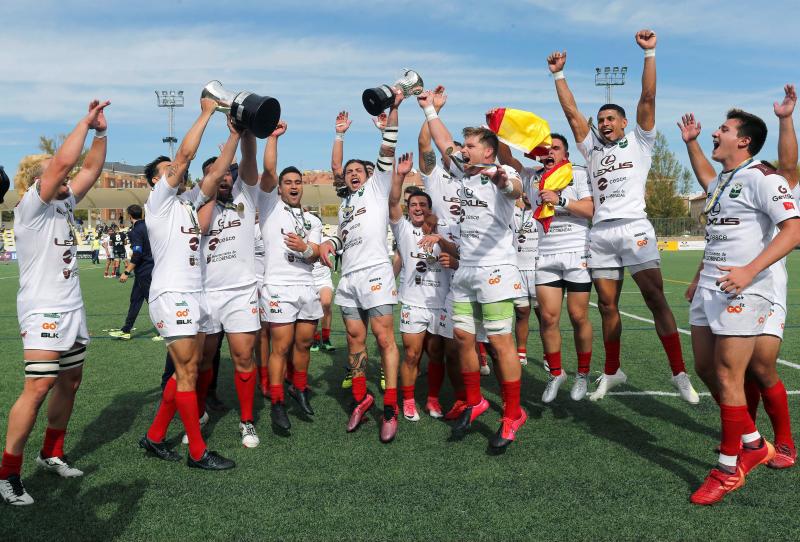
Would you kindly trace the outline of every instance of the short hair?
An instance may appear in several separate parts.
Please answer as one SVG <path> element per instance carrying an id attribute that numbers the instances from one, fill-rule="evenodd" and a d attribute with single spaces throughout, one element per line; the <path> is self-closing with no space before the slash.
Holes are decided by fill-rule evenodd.
<path id="1" fill-rule="evenodd" d="M 204 161 L 201 167 L 201 171 L 205 172 L 206 168 L 211 165 L 214 164 L 218 157 L 210 157 Z"/>
<path id="2" fill-rule="evenodd" d="M 462 134 L 465 139 L 469 137 L 478 137 L 481 144 L 491 148 L 494 154 L 498 153 L 499 141 L 497 135 L 487 128 L 481 127 L 467 127 L 462 130 Z"/>
<path id="3" fill-rule="evenodd" d="M 737 137 L 749 137 L 751 141 L 748 146 L 748 151 L 751 156 L 755 156 L 762 148 L 765 142 L 768 131 L 766 124 L 761 118 L 753 114 L 744 111 L 740 109 L 732 108 L 727 113 L 727 119 L 731 119 L 738 120 L 740 124 L 737 130 Z"/>
<path id="4" fill-rule="evenodd" d="M 136 204 L 131 204 L 133 205 L 128 206 L 126 210 L 129 216 L 133 219 L 140 220 L 143 215 L 143 211 L 141 206 Z"/>
<path id="5" fill-rule="evenodd" d="M 302 180 L 302 173 L 297 167 L 293 166 L 288 166 L 281 171 L 278 178 L 278 179 L 279 184 L 283 179 L 284 176 L 290 173 L 294 173 L 299 174 Z"/>
<path id="6" fill-rule="evenodd" d="M 407 186 L 406 186 L 404 190 L 404 194 L 409 194 L 414 192 L 421 191 L 421 190 L 418 186 L 411 185 Z"/>
<path id="7" fill-rule="evenodd" d="M 20 195 L 24 194 L 33 183 L 36 178 L 40 178 L 44 171 L 44 162 L 54 157 L 50 154 L 32 154 L 24 157 L 20 162 L 18 166 L 17 172 L 14 178 L 15 187 Z"/>
<path id="8" fill-rule="evenodd" d="M 144 169 L 144 174 L 149 185 L 153 187 L 155 183 L 153 181 L 157 174 L 158 169 L 157 168 L 158 165 L 163 162 L 167 162 L 171 161 L 169 157 L 161 155 L 146 165 Z"/>
<path id="9" fill-rule="evenodd" d="M 598 116 L 601 111 L 606 110 L 612 110 L 618 112 L 621 117 L 627 119 L 625 109 L 620 106 L 612 103 L 608 103 L 601 106 L 598 110 Z"/>
<path id="10" fill-rule="evenodd" d="M 557 139 L 561 141 L 563 145 L 565 152 L 568 152 L 569 148 L 569 145 L 567 140 L 566 137 L 561 134 L 557 133 L 551 133 L 551 140 L 553 139 Z"/>
<path id="11" fill-rule="evenodd" d="M 367 162 L 364 161 L 359 159 L 350 159 L 345 163 L 343 168 L 343 172 L 346 171 L 347 167 L 353 163 L 357 163 L 363 166 L 366 171 Z"/>
<path id="12" fill-rule="evenodd" d="M 419 189 L 417 189 L 412 191 L 408 197 L 408 201 L 410 205 L 411 198 L 416 197 L 423 197 L 427 200 L 428 208 L 432 210 L 432 200 L 429 194 Z"/>

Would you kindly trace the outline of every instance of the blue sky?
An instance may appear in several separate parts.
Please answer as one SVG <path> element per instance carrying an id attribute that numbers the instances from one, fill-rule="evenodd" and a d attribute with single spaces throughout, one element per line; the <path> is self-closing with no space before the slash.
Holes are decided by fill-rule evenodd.
<path id="1" fill-rule="evenodd" d="M 68 132 L 82 115 L 90 98 L 109 98 L 109 160 L 141 164 L 166 151 L 167 113 L 156 107 L 154 89 L 183 89 L 188 103 L 176 112 L 176 134 L 180 139 L 199 112 L 199 92 L 207 81 L 218 78 L 228 87 L 278 97 L 290 129 L 281 141 L 279 165 L 315 169 L 328 169 L 335 113 L 348 109 L 354 122 L 345 142 L 345 156 L 375 159 L 379 138 L 359 99 L 364 88 L 392 82 L 404 66 L 419 70 L 428 87 L 445 84 L 450 99 L 441 116 L 452 131 L 483 122 L 483 113 L 491 107 L 504 106 L 530 110 L 549 120 L 553 131 L 568 132 L 544 60 L 553 49 L 568 50 L 567 78 L 584 113 L 592 116 L 604 98 L 603 90 L 593 85 L 594 66 L 628 65 L 628 83 L 613 96 L 632 116 L 640 88 L 642 53 L 632 38 L 637 29 L 650 26 L 659 34 L 657 123 L 682 161 L 688 162 L 675 122 L 684 111 L 694 111 L 704 124 L 703 147 L 710 149 L 710 135 L 729 107 L 740 107 L 765 117 L 771 132 L 761 158 L 775 158 L 777 127 L 771 104 L 782 97 L 782 84 L 798 81 L 796 31 L 800 23 L 797 7 L 788 2 L 762 3 L 756 11 L 742 1 L 638 2 L 633 0 L 553 2 L 521 0 L 406 2 L 364 1 L 292 2 L 281 0 L 224 4 L 202 0 L 175 2 L 59 2 L 44 0 L 34 3 L 5 0 L 0 7 L 0 20 L 5 21 L 0 47 L 4 99 L 0 103 L 0 162 L 12 173 L 21 157 L 37 150 L 39 136 Z M 400 110 L 399 151 L 416 150 L 416 137 L 424 115 L 411 99 Z M 203 159 L 214 154 L 227 135 L 221 114 L 212 119 L 191 174 L 197 175 Z"/>

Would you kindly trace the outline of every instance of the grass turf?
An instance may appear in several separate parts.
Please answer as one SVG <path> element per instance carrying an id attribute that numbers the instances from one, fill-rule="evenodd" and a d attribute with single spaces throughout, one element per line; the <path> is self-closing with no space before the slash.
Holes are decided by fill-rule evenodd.
<path id="1" fill-rule="evenodd" d="M 0 507 L 0 540 L 102 539 L 153 540 L 181 538 L 218 540 L 277 539 L 417 540 L 528 539 L 590 540 L 605 539 L 796 539 L 800 524 L 794 503 L 800 470 L 774 471 L 760 467 L 749 476 L 746 486 L 713 508 L 692 507 L 687 499 L 715 461 L 719 412 L 708 396 L 695 408 L 672 396 L 628 395 L 610 396 L 598 403 L 570 401 L 568 391 L 577 362 L 564 313 L 564 363 L 572 377 L 550 406 L 540 404 L 546 374 L 541 368 L 541 347 L 534 323 L 528 344 L 530 362 L 524 372 L 523 405 L 530 417 L 516 441 L 501 457 L 487 453 L 487 439 L 495 432 L 500 415 L 500 400 L 495 376 L 483 377 L 484 390 L 492 406 L 462 441 L 451 441 L 448 425 L 425 416 L 416 424 L 401 419 L 397 441 L 387 446 L 378 443 L 378 408 L 354 435 L 344 431 L 349 393 L 339 388 L 346 356 L 341 320 L 335 314 L 333 338 L 337 352 L 312 354 L 313 421 L 302 417 L 290 398 L 291 437 L 278 436 L 270 430 L 268 405 L 257 398 L 256 409 L 261 446 L 253 450 L 241 448 L 231 366 L 225 346 L 218 393 L 231 410 L 212 415 L 208 445 L 238 462 L 235 470 L 213 474 L 146 457 L 136 444 L 152 419 L 164 357 L 164 344 L 150 342 L 153 331 L 144 307 L 131 342 L 112 341 L 102 330 L 122 325 L 131 286 L 102 278 L 102 268 L 83 263 L 81 277 L 93 343 L 65 447 L 72 461 L 87 474 L 67 481 L 36 469 L 33 461 L 42 440 L 46 420 L 42 412 L 26 449 L 23 479 L 37 504 L 26 508 Z M 624 316 L 622 364 L 630 380 L 616 391 L 672 391 L 666 359 L 652 325 Z M 0 267 L 0 356 L 5 376 L 0 384 L 0 429 L 4 434 L 8 410 L 22 386 L 21 350 L 14 304 L 18 270 L 14 264 Z M 701 253 L 663 253 L 665 288 L 680 328 L 688 329 L 688 307 L 682 296 Z M 800 292 L 792 281 L 783 358 L 800 364 L 797 310 Z M 648 318 L 648 311 L 629 276 L 621 300 L 622 311 Z M 591 310 L 595 331 L 593 375 L 600 375 L 603 358 L 597 310 Z M 779 366 L 788 390 L 800 390 L 800 369 Z M 370 359 L 370 391 L 378 395 L 376 355 Z M 417 399 L 424 406 L 425 377 L 418 380 Z M 177 445 L 181 429 L 177 417 L 169 436 Z M 772 432 L 762 409 L 760 429 L 771 439 Z M 800 252 L 789 260 L 790 274 L 800 268 Z M 692 366 L 688 336 L 681 335 L 687 362 Z M 446 383 L 442 399 L 446 408 L 453 399 Z M 798 395 L 789 395 L 790 410 L 798 412 Z M 697 391 L 705 390 L 694 376 Z"/>

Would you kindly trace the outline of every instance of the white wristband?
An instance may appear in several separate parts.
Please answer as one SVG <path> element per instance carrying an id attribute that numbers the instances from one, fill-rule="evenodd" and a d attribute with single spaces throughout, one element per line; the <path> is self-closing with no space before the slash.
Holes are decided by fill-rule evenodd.
<path id="1" fill-rule="evenodd" d="M 650 49 L 648 49 L 644 50 L 644 57 L 646 58 L 651 57 L 655 57 L 656 53 L 656 49 L 654 48 Z"/>
<path id="2" fill-rule="evenodd" d="M 560 196 L 558 206 L 559 206 L 566 209 L 571 201 L 568 197 Z"/>
<path id="3" fill-rule="evenodd" d="M 95 134 L 94 137 L 97 138 L 105 138 L 107 135 L 107 129 L 105 130 L 95 130 Z"/>
<path id="4" fill-rule="evenodd" d="M 335 140 L 338 141 L 343 141 L 344 139 L 344 133 L 340 133 L 339 132 L 335 133 Z"/>
<path id="5" fill-rule="evenodd" d="M 302 256 L 305 259 L 309 259 L 313 254 L 313 249 L 312 249 L 309 244 L 306 249 L 303 251 Z"/>
<path id="6" fill-rule="evenodd" d="M 559 70 L 561 71 L 555 72 L 552 74 L 555 81 L 556 80 L 565 79 L 565 76 L 563 70 Z"/>
<path id="7" fill-rule="evenodd" d="M 423 108 L 426 118 L 427 122 L 435 119 L 438 118 L 438 114 L 435 109 L 436 108 L 432 105 L 428 105 Z"/>
<path id="8" fill-rule="evenodd" d="M 513 192 L 514 190 L 514 186 L 510 179 L 506 181 L 506 185 L 500 189 L 501 192 L 505 194 L 509 194 Z"/>

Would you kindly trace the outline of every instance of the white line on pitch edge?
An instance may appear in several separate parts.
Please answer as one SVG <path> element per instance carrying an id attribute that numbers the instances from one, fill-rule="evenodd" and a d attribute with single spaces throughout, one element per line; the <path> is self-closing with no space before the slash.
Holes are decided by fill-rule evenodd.
<path id="1" fill-rule="evenodd" d="M 637 320 L 651 324 L 656 324 L 653 320 L 630 313 L 621 311 L 619 311 L 620 314 L 636 320 Z M 800 370 L 800 364 L 794 363 L 780 358 L 776 361 L 780 364 L 796 369 Z M 687 330 L 681 328 L 677 328 L 678 332 L 679 332 L 685 335 L 691 336 L 691 332 Z M 590 305 L 594 307 L 598 307 L 596 303 L 590 301 Z"/>

